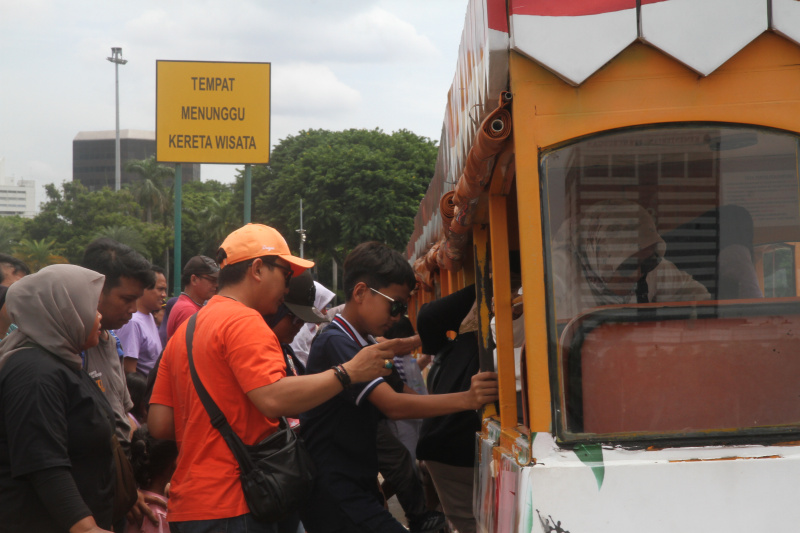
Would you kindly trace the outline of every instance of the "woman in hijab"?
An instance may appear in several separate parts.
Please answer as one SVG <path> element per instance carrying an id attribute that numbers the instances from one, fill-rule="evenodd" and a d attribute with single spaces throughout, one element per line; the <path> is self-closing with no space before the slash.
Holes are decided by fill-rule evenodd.
<path id="1" fill-rule="evenodd" d="M 654 221 L 648 212 L 637 204 L 623 200 L 605 200 L 590 206 L 579 215 L 567 220 L 557 232 L 552 244 L 553 253 L 552 268 L 554 280 L 556 315 L 558 320 L 572 318 L 583 311 L 599 306 L 616 304 L 705 300 L 711 298 L 704 286 L 663 258 L 667 246 L 658 233 Z"/>
<path id="2" fill-rule="evenodd" d="M 318 323 L 307 322 L 304 327 L 299 330 L 290 344 L 294 352 L 296 358 L 300 361 L 303 366 L 307 363 L 308 355 L 312 341 L 320 328 Z M 335 295 L 334 293 L 318 282 L 314 281 L 315 292 L 314 293 L 314 308 L 324 314 L 327 307 L 332 301 Z M 325 322 L 329 321 L 330 317 L 325 317 Z"/>
<path id="3" fill-rule="evenodd" d="M 114 415 L 101 390 L 82 368 L 81 352 L 99 343 L 100 317 L 97 307 L 105 276 L 74 265 L 53 265 L 20 280 L 9 288 L 6 303 L 10 318 L 19 327 L 0 344 L 0 531 L 49 533 L 54 532 L 105 532 L 111 529 L 115 473 L 110 442 L 114 431 Z"/>

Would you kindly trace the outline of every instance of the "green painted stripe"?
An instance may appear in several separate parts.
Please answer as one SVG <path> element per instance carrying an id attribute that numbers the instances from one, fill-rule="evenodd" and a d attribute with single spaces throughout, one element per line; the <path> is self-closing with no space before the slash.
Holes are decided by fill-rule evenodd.
<path id="1" fill-rule="evenodd" d="M 597 482 L 598 490 L 600 490 L 602 486 L 604 478 L 604 467 L 602 449 L 601 445 L 597 444 L 592 444 L 584 445 L 583 444 L 576 446 L 574 451 L 579 459 L 588 466 L 591 467 Z"/>

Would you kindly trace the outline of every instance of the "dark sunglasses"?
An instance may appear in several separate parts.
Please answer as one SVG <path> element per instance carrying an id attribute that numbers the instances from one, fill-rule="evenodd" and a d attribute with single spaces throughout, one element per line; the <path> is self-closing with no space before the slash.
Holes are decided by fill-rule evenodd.
<path id="1" fill-rule="evenodd" d="M 270 261 L 264 261 L 264 264 L 272 266 L 279 269 L 279 270 L 283 271 L 286 285 L 288 286 L 290 281 L 293 276 L 293 270 L 289 267 L 284 266 Z"/>
<path id="2" fill-rule="evenodd" d="M 394 299 L 380 292 L 373 288 L 370 288 L 370 290 L 382 296 L 391 302 L 390 307 L 390 316 L 395 317 L 401 315 L 405 315 L 408 309 L 407 304 Z"/>
<path id="3" fill-rule="evenodd" d="M 662 260 L 661 256 L 655 253 L 640 261 L 636 256 L 632 256 L 625 260 L 615 271 L 616 275 L 627 278 L 631 277 L 635 273 L 639 271 L 641 276 L 643 276 L 654 270 Z"/>
<path id="4" fill-rule="evenodd" d="M 199 276 L 199 277 L 208 281 L 214 285 L 218 285 L 218 278 L 216 277 L 205 275 L 204 275 Z"/>

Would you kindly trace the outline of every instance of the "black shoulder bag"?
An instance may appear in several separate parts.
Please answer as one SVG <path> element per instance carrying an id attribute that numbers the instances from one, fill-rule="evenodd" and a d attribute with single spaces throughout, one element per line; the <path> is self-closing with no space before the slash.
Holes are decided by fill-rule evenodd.
<path id="1" fill-rule="evenodd" d="M 245 445 L 232 428 L 199 379 L 192 357 L 192 341 L 197 313 L 189 319 L 186 335 L 187 354 L 192 380 L 199 396 L 210 417 L 212 426 L 220 432 L 239 464 L 243 492 L 250 511 L 257 520 L 276 523 L 297 510 L 310 494 L 313 484 L 315 466 L 302 440 L 289 426 L 285 418 L 281 417 L 279 430 L 254 446 Z"/>

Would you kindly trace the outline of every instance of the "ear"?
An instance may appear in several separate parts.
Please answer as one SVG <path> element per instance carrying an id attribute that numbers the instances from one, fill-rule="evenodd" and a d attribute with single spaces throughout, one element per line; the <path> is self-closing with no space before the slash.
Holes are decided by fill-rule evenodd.
<path id="1" fill-rule="evenodd" d="M 353 290 L 353 294 L 352 298 L 358 303 L 362 303 L 366 295 L 369 291 L 369 288 L 365 282 L 361 281 L 356 284 Z"/>
<path id="2" fill-rule="evenodd" d="M 253 276 L 257 281 L 261 282 L 263 278 L 262 270 L 265 266 L 261 258 L 256 258 L 248 270 L 248 274 Z"/>

